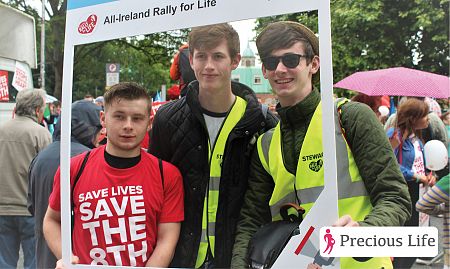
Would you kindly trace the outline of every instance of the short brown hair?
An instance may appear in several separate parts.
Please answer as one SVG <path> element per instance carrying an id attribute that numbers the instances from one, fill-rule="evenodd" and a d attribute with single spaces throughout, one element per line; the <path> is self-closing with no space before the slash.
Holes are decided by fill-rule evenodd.
<path id="1" fill-rule="evenodd" d="M 406 132 L 410 134 L 415 134 L 421 137 L 419 132 L 414 131 L 413 127 L 416 121 L 428 115 L 429 111 L 428 104 L 421 100 L 414 98 L 409 98 L 405 101 L 398 107 L 397 118 L 396 117 L 397 124 L 396 124 L 402 134 Z"/>
<path id="2" fill-rule="evenodd" d="M 130 100 L 134 100 L 145 99 L 148 104 L 148 108 L 147 110 L 150 114 L 151 106 L 151 100 L 149 96 L 144 88 L 138 84 L 133 82 L 121 82 L 116 84 L 109 89 L 104 95 L 105 111 L 115 100 L 120 101 L 121 99 Z"/>
<path id="3" fill-rule="evenodd" d="M 211 49 L 217 46 L 224 40 L 228 41 L 227 42 L 229 53 L 231 58 L 234 58 L 240 51 L 240 46 L 239 35 L 232 26 L 227 23 L 220 23 L 222 24 L 217 24 L 197 27 L 193 28 L 189 35 L 189 48 L 191 56 L 193 55 L 194 49 Z"/>
<path id="4" fill-rule="evenodd" d="M 281 21 L 277 22 L 271 23 L 266 26 L 257 37 L 256 42 L 257 49 L 261 59 L 268 57 L 274 50 L 281 49 L 285 49 L 289 48 L 299 41 L 303 44 L 305 51 L 307 64 L 309 65 L 314 56 L 319 55 L 319 41 L 316 35 L 308 28 L 301 23 L 289 21 Z M 320 73 L 316 72 L 312 77 L 313 82 L 319 82 Z"/>
<path id="5" fill-rule="evenodd" d="M 259 54 L 262 59 L 268 57 L 275 49 L 285 49 L 290 47 L 299 42 L 303 43 L 307 57 L 307 63 L 309 64 L 313 56 L 319 55 L 318 39 L 310 29 L 300 23 L 288 21 L 281 21 L 268 24 L 257 37 L 256 44 Z"/>

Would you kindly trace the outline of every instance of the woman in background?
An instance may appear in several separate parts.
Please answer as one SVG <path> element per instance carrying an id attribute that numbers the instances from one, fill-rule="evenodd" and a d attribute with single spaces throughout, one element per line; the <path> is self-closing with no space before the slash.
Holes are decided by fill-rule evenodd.
<path id="1" fill-rule="evenodd" d="M 398 109 L 396 123 L 396 127 L 388 129 L 387 134 L 389 138 L 395 154 L 400 165 L 401 170 L 404 177 L 407 182 L 412 203 L 412 215 L 409 221 L 405 222 L 405 226 L 419 226 L 419 214 L 415 209 L 415 205 L 419 198 L 419 184 L 433 186 L 437 179 L 431 173 L 427 175 L 425 169 L 425 161 L 423 151 L 423 144 L 420 130 L 427 128 L 429 123 L 428 120 L 429 107 L 424 101 L 412 98 L 402 103 Z M 416 258 L 413 257 L 394 258 L 394 268 L 411 268 Z"/>

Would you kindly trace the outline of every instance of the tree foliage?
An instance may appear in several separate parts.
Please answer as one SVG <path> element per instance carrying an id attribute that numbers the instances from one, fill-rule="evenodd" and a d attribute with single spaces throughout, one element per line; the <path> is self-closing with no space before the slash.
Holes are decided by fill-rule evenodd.
<path id="1" fill-rule="evenodd" d="M 449 0 L 331 0 L 332 38 L 334 82 L 336 82 L 355 72 L 397 66 L 403 66 L 445 75 L 449 74 Z M 103 90 L 105 83 L 105 64 L 112 62 L 121 64 L 121 80 L 131 80 L 139 82 L 149 89 L 156 90 L 162 83 L 169 84 L 168 71 L 171 57 L 181 43 L 186 41 L 186 31 L 161 33 L 140 38 L 130 38 L 75 47 L 74 90 L 77 97 L 89 92 L 94 94 L 95 89 Z M 63 49 L 66 7 L 67 0 L 47 0 L 46 19 L 46 90 L 61 98 Z M 288 20 L 302 22 L 316 32 L 318 31 L 317 12 L 306 12 L 289 14 L 258 19 L 256 27 L 257 32 L 270 22 L 277 20 Z M 37 25 L 40 21 L 40 11 L 35 10 L 26 0 L 0 0 L 2 2 L 19 9 L 35 17 Z M 37 34 L 40 35 L 40 27 L 37 27 Z M 38 37 L 37 43 L 39 48 L 41 43 Z"/>
<path id="2" fill-rule="evenodd" d="M 167 85 L 170 84 L 169 72 L 172 56 L 178 48 L 186 39 L 187 30 L 180 30 L 149 35 L 142 37 L 135 37 L 102 42 L 92 44 L 76 46 L 74 60 L 74 98 L 78 99 L 87 93 L 98 95 L 102 94 L 106 84 L 105 64 L 110 63 L 116 63 L 120 64 L 120 81 L 133 81 L 138 83 L 148 89 L 150 94 L 155 93 L 163 84 Z"/>
<path id="3" fill-rule="evenodd" d="M 120 77 L 121 81 L 134 81 L 140 83 L 152 92 L 160 88 L 162 84 L 170 84 L 169 71 L 170 61 L 174 53 L 182 43 L 186 42 L 187 30 L 182 30 L 160 33 L 139 37 L 134 37 L 85 45 L 76 46 L 74 59 L 73 94 L 74 99 L 78 99 L 87 93 L 96 94 L 103 93 L 106 80 L 105 63 L 119 63 L 121 67 Z M 67 0 L 46 0 L 46 24 L 45 28 L 46 34 L 45 44 L 46 62 L 46 89 L 48 93 L 52 94 L 59 99 L 61 98 L 64 47 L 64 37 Z M 36 22 L 37 36 L 40 36 L 40 11 L 29 5 L 29 1 L 23 0 L 0 0 L 2 2 L 33 16 Z M 39 70 L 34 70 L 35 86 L 39 75 Z M 40 37 L 37 41 L 38 48 L 40 48 Z M 40 59 L 40 49 L 38 49 L 38 59 Z"/>
<path id="4" fill-rule="evenodd" d="M 445 75 L 449 75 L 449 0 L 374 0 L 370 1 L 364 0 L 331 0 L 333 75 L 336 82 L 353 73 L 359 71 L 401 66 L 422 70 Z M 288 20 L 301 22 L 317 33 L 318 25 L 317 12 L 305 12 L 258 19 L 256 28 L 258 32 L 271 21 L 282 20 Z"/>

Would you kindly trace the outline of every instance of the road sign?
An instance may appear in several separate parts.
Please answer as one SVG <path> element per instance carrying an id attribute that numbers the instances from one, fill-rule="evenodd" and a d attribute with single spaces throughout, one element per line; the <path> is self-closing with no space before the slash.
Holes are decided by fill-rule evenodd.
<path id="1" fill-rule="evenodd" d="M 119 73 L 120 69 L 120 64 L 114 63 L 107 63 L 106 66 L 106 87 L 110 87 L 118 83 L 119 83 L 120 79 Z"/>

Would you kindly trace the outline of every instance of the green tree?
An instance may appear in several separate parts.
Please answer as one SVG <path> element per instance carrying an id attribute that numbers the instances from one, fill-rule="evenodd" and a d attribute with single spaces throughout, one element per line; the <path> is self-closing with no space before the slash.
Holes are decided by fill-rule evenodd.
<path id="1" fill-rule="evenodd" d="M 149 90 L 149 94 L 154 94 L 163 84 L 170 85 L 169 70 L 172 57 L 182 43 L 186 41 L 188 30 L 179 30 L 153 34 L 142 37 L 133 37 L 84 45 L 75 46 L 74 66 L 73 99 L 79 99 L 87 93 L 98 95 L 102 94 L 106 84 L 105 63 L 120 63 L 120 81 L 133 81 L 139 83 Z"/>
<path id="2" fill-rule="evenodd" d="M 170 61 L 172 56 L 181 44 L 186 41 L 187 29 L 154 34 L 141 37 L 134 37 L 111 41 L 99 42 L 94 44 L 75 46 L 74 79 L 73 85 L 74 97 L 78 98 L 89 92 L 94 95 L 96 90 L 102 92 L 105 85 L 105 63 L 120 63 L 122 67 L 121 76 L 121 81 L 136 81 L 150 89 L 155 90 L 159 88 L 161 84 L 170 84 L 169 73 Z M 46 38 L 45 42 L 46 64 L 46 89 L 48 93 L 52 94 L 59 99 L 61 98 L 64 47 L 64 38 L 67 0 L 46 0 Z M 37 36 L 40 36 L 40 12 L 30 5 L 30 1 L 22 0 L 0 0 L 1 2 L 21 10 L 34 17 L 36 22 Z M 38 48 L 38 59 L 40 59 L 40 37 L 37 42 Z M 34 70 L 33 78 L 38 78 L 39 70 Z"/>
<path id="3" fill-rule="evenodd" d="M 449 60 L 448 56 L 449 48 L 449 0 L 429 0 L 425 1 L 419 0 L 375 0 L 371 1 L 363 0 L 331 0 L 333 70 L 334 80 L 336 82 L 357 71 L 377 69 L 398 66 L 402 66 L 427 71 L 444 75 L 448 75 L 449 69 Z M 299 21 L 317 32 L 318 28 L 317 12 L 306 12 L 258 19 L 256 28 L 258 32 L 268 23 L 275 20 L 284 20 Z M 342 95 L 341 90 L 336 91 Z"/>

